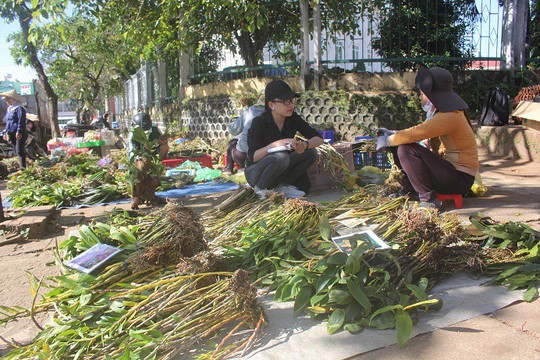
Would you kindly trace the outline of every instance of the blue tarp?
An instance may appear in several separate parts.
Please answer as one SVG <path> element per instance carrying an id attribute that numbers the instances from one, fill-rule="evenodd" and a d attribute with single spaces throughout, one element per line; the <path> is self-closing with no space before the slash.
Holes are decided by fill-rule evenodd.
<path id="1" fill-rule="evenodd" d="M 222 183 L 218 182 L 208 182 L 205 183 L 189 185 L 183 188 L 179 189 L 171 189 L 166 191 L 156 192 L 156 195 L 161 197 L 168 198 L 177 198 L 195 195 L 204 195 L 227 191 L 239 189 L 239 185 L 233 182 Z"/>

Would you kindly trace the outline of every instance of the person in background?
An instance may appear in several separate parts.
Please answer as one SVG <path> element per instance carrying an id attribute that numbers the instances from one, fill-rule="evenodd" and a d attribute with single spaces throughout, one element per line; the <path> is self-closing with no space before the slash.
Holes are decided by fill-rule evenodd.
<path id="1" fill-rule="evenodd" d="M 162 135 L 157 126 L 153 126 L 149 114 L 142 112 L 138 112 L 133 119 L 133 129 L 131 130 L 127 140 L 127 150 L 128 158 L 133 165 L 132 171 L 136 174 L 136 180 L 132 184 L 132 209 L 138 209 L 139 205 L 145 203 L 149 205 L 153 203 L 164 204 L 166 200 L 155 195 L 155 191 L 160 184 L 160 182 L 152 157 L 159 157 L 160 160 L 166 158 L 168 151 L 167 139 Z M 147 151 L 140 151 L 145 148 L 141 140 L 135 140 L 135 133 L 139 127 L 143 130 L 148 141 L 152 142 L 157 140 L 157 144 L 153 145 L 150 156 Z"/>
<path id="2" fill-rule="evenodd" d="M 250 127 L 254 118 L 262 114 L 265 110 L 264 103 L 258 103 L 251 106 L 247 109 L 243 111 L 239 118 L 242 124 L 242 129 L 237 139 L 234 143 L 230 150 L 230 156 L 228 151 L 227 156 L 232 158 L 231 167 L 230 171 L 232 172 L 232 168 L 236 162 L 242 169 L 246 166 L 246 162 L 248 149 L 248 144 L 247 140 Z"/>
<path id="3" fill-rule="evenodd" d="M 474 182 L 475 175 L 479 167 L 478 152 L 473 130 L 465 111 L 468 107 L 464 100 L 453 91 L 453 77 L 447 70 L 437 67 L 430 68 L 420 67 L 415 82 L 421 93 L 421 97 L 425 96 L 433 105 L 437 109 L 432 119 L 419 125 L 403 130 L 395 132 L 384 129 L 379 130 L 380 135 L 377 139 L 377 150 L 390 147 L 397 165 L 403 170 L 406 176 L 402 183 L 404 190 L 411 194 L 418 193 L 421 207 L 432 208 L 442 207 L 435 194 L 464 194 L 470 189 Z M 417 142 L 426 139 L 430 139 L 430 149 L 420 146 Z"/>
<path id="4" fill-rule="evenodd" d="M 264 104 L 257 103 L 257 104 L 250 106 L 242 112 L 239 116 L 235 117 L 228 127 L 228 131 L 232 135 L 232 139 L 229 142 L 227 149 L 227 164 L 224 173 L 231 175 L 234 171 L 234 163 L 238 164 L 242 168 L 244 168 L 247 155 L 247 135 L 253 119 L 264 112 Z M 240 101 L 243 107 L 249 106 L 249 102 L 247 98 L 242 98 Z"/>
<path id="5" fill-rule="evenodd" d="M 169 151 L 169 147 L 167 142 L 167 138 L 163 136 L 163 135 L 157 126 L 153 125 L 150 115 L 144 112 L 138 112 L 134 117 L 132 122 L 133 128 L 137 127 L 141 127 L 147 135 L 149 141 L 158 140 L 158 145 L 155 151 L 155 155 L 159 155 L 160 159 L 166 159 Z M 130 132 L 127 142 L 128 148 L 128 155 L 130 151 L 136 144 L 132 139 L 133 132 Z"/>
<path id="6" fill-rule="evenodd" d="M 4 140 L 9 142 L 13 145 L 15 153 L 16 153 L 19 159 L 19 165 L 21 170 L 26 168 L 26 149 L 25 147 L 28 134 L 26 126 L 27 119 L 26 118 L 26 110 L 22 105 L 25 99 L 14 90 L 11 90 L 6 92 L 0 93 L 0 96 L 4 97 L 8 106 L 6 114 L 6 125 L 4 135 Z"/>
<path id="7" fill-rule="evenodd" d="M 265 112 L 253 120 L 247 135 L 248 148 L 245 172 L 246 179 L 260 197 L 264 196 L 265 192 L 269 190 L 280 192 L 286 196 L 292 198 L 304 196 L 311 186 L 307 173 L 308 168 L 317 160 L 317 153 L 315 148 L 322 144 L 323 140 L 317 131 L 312 127 L 294 111 L 294 100 L 300 96 L 292 90 L 288 84 L 280 80 L 274 80 L 267 84 L 265 91 Z M 298 131 L 308 140 L 304 141 L 299 141 L 293 138 Z"/>

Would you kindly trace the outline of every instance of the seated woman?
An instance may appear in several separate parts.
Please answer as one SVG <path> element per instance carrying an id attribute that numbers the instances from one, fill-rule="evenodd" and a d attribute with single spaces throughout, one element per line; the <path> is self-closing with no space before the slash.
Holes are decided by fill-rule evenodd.
<path id="1" fill-rule="evenodd" d="M 253 120 L 248 132 L 248 153 L 245 172 L 246 179 L 261 198 L 267 190 L 281 192 L 287 197 L 299 197 L 305 195 L 311 186 L 307 173 L 310 166 L 316 161 L 317 153 L 315 148 L 322 144 L 323 140 L 315 129 L 313 128 L 294 111 L 294 99 L 299 97 L 299 94 L 293 92 L 289 85 L 280 80 L 274 80 L 265 87 L 265 112 Z M 297 132 L 303 135 L 308 141 L 298 141 L 293 138 Z"/>
<path id="2" fill-rule="evenodd" d="M 435 193 L 450 194 L 464 194 L 470 189 L 474 182 L 475 175 L 479 167 L 478 152 L 474 133 L 468 118 L 464 112 L 468 107 L 462 98 L 454 92 L 452 87 L 453 81 L 452 75 L 447 70 L 437 67 L 429 68 L 421 67 L 416 77 L 415 83 L 423 96 L 427 97 L 436 109 L 434 116 L 428 121 L 416 126 L 396 132 L 381 129 L 384 135 L 377 137 L 377 150 L 382 148 L 391 147 L 396 163 L 405 173 L 406 177 L 403 182 L 404 190 L 412 194 L 417 193 L 421 202 L 419 206 L 440 208 L 441 205 Z M 429 139 L 430 150 L 416 143 L 424 139 Z"/>

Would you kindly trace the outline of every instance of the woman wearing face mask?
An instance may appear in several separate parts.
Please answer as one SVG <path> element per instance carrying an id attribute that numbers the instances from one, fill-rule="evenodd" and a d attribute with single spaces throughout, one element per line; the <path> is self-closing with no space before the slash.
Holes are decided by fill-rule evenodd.
<path id="1" fill-rule="evenodd" d="M 304 196 L 311 186 L 307 173 L 308 168 L 316 161 L 317 153 L 315 148 L 323 143 L 323 139 L 319 136 L 318 132 L 314 129 L 294 111 L 294 99 L 300 96 L 292 91 L 288 84 L 280 80 L 274 80 L 265 87 L 265 112 L 254 119 L 248 132 L 248 149 L 245 173 L 246 179 L 261 198 L 267 190 L 281 192 L 287 197 L 293 198 Z M 298 141 L 293 138 L 297 132 L 303 135 L 308 141 Z"/>
<path id="2" fill-rule="evenodd" d="M 452 90 L 453 80 L 452 76 L 447 70 L 437 67 L 430 68 L 420 67 L 415 83 L 422 93 L 437 110 L 431 119 L 421 124 L 395 133 L 384 129 L 383 134 L 377 138 L 377 150 L 388 147 L 392 150 L 397 165 L 402 168 L 406 176 L 402 184 L 405 191 L 411 194 L 418 194 L 422 207 L 440 208 L 441 205 L 435 193 L 450 194 L 464 194 L 470 189 L 474 182 L 475 175 L 479 167 L 478 154 L 474 133 L 464 110 L 468 109 L 467 103 Z M 425 148 L 416 143 L 424 139 L 430 139 L 430 149 Z"/>

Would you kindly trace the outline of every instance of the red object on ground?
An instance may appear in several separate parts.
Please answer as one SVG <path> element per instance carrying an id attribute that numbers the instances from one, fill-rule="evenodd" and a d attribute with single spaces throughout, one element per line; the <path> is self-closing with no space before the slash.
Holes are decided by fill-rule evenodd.
<path id="1" fill-rule="evenodd" d="M 223 163 L 226 167 L 227 163 L 227 156 L 228 155 L 224 154 L 222 160 Z M 234 168 L 238 170 L 241 169 L 243 168 L 241 167 L 236 163 L 234 163 Z"/>
<path id="2" fill-rule="evenodd" d="M 444 200 L 453 200 L 457 209 L 459 209 L 463 207 L 463 202 L 462 195 L 460 194 L 439 194 L 437 193 L 438 200 L 441 202 Z"/>
<path id="3" fill-rule="evenodd" d="M 204 155 L 196 157 L 191 157 L 183 156 L 178 158 L 162 160 L 163 165 L 170 168 L 174 168 L 180 165 L 186 161 L 188 160 L 194 162 L 198 162 L 202 167 L 206 167 L 213 168 L 211 155 L 207 154 L 204 154 Z"/>

